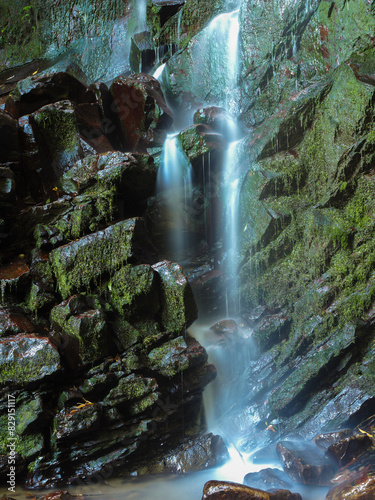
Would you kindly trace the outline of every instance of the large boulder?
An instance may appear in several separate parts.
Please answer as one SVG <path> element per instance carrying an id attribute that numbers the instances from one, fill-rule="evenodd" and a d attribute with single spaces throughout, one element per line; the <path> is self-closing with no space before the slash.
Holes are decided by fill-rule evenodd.
<path id="1" fill-rule="evenodd" d="M 161 302 L 162 306 L 161 321 L 162 326 L 166 331 L 177 332 L 183 331 L 190 326 L 197 317 L 197 308 L 190 285 L 183 273 L 180 265 L 167 261 L 163 261 L 152 266 L 158 275 L 161 283 Z"/>
<path id="2" fill-rule="evenodd" d="M 333 477 L 334 469 L 331 463 L 317 447 L 309 443 L 292 441 L 284 441 L 277 444 L 277 451 L 283 463 L 284 469 L 291 478 L 298 483 L 316 485 L 329 485 L 329 480 Z"/>
<path id="3" fill-rule="evenodd" d="M 37 383 L 60 372 L 61 367 L 60 362 L 60 356 L 57 349 L 48 337 L 41 337 L 31 334 L 19 334 L 13 337 L 12 336 L 4 338 L 0 342 L 0 363 L 1 369 L 0 382 L 5 385 L 27 386 L 33 383 Z"/>
<path id="4" fill-rule="evenodd" d="M 148 252 L 145 243 L 145 230 L 143 221 L 139 217 L 119 222 L 101 231 L 84 237 L 77 241 L 53 250 L 50 255 L 50 259 L 60 293 L 65 299 L 74 291 L 79 291 L 93 284 L 102 274 L 113 271 L 125 263 L 130 257 L 141 260 L 141 256 Z"/>
<path id="5" fill-rule="evenodd" d="M 166 103 L 158 81 L 151 76 L 143 74 L 139 74 L 128 78 L 120 77 L 115 80 L 110 88 L 113 98 L 116 111 L 119 118 L 123 136 L 123 147 L 128 151 L 138 151 L 145 152 L 147 147 L 155 145 L 161 145 L 166 137 L 166 132 L 170 129 L 173 120 L 172 113 Z"/>
<path id="6" fill-rule="evenodd" d="M 95 101 L 94 93 L 83 83 L 67 72 L 60 72 L 56 73 L 44 73 L 31 76 L 19 82 L 8 98 L 6 105 L 6 110 L 16 118 L 33 113 L 43 106 L 60 101 L 67 100 L 80 103 L 87 103 Z"/>

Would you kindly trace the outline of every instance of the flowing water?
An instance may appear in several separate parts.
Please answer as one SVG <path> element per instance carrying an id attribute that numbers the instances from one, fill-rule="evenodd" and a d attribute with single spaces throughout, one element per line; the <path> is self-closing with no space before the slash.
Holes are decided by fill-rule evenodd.
<path id="1" fill-rule="evenodd" d="M 186 224 L 187 212 L 191 202 L 192 181 L 193 171 L 189 160 L 182 148 L 179 139 L 178 134 L 168 136 L 164 144 L 161 156 L 161 161 L 157 176 L 156 187 L 157 194 L 164 194 L 164 199 L 168 208 L 169 219 L 167 223 L 168 224 L 167 239 L 166 245 L 170 252 L 172 258 L 177 261 L 182 259 L 188 243 L 186 236 Z"/>

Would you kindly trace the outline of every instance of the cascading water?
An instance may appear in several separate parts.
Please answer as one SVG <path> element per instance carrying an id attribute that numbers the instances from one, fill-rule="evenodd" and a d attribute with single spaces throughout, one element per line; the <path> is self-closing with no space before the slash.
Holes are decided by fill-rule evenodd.
<path id="1" fill-rule="evenodd" d="M 236 170 L 236 153 L 239 141 L 235 141 L 230 144 L 227 150 L 225 157 L 223 176 L 223 200 L 225 208 L 225 215 L 223 227 L 223 245 L 226 251 L 225 270 L 227 278 L 226 291 L 226 315 L 237 315 L 239 311 L 238 280 L 238 230 L 239 208 L 239 195 L 240 179 Z"/>
<path id="2" fill-rule="evenodd" d="M 147 4 L 147 0 L 134 0 L 136 8 L 137 18 L 137 31 L 140 32 L 147 30 L 146 15 Z"/>
<path id="3" fill-rule="evenodd" d="M 173 259 L 179 261 L 184 256 L 187 244 L 185 221 L 186 217 L 185 214 L 190 203 L 192 186 L 192 177 L 193 171 L 189 159 L 183 151 L 180 145 L 178 134 L 174 134 L 167 137 L 163 146 L 160 166 L 157 177 L 156 190 L 158 194 L 164 194 L 169 216 L 168 231 L 167 230 L 168 238 L 166 245 L 170 252 Z"/>
<path id="4" fill-rule="evenodd" d="M 238 50 L 239 28 L 239 9 L 232 12 L 221 14 L 213 19 L 208 26 L 203 48 L 202 57 L 202 63 L 208 65 L 210 75 L 212 80 L 209 86 L 218 90 L 217 95 L 208 95 L 207 100 L 214 100 L 216 105 L 222 106 L 235 115 L 238 111 L 238 97 L 236 92 L 238 72 Z"/>

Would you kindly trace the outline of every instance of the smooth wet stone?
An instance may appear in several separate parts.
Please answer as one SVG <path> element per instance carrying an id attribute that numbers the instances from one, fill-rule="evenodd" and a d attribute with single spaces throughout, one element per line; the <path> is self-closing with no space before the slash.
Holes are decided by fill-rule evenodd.
<path id="1" fill-rule="evenodd" d="M 152 350 L 148 355 L 150 366 L 153 370 L 165 376 L 170 378 L 187 369 L 189 365 L 189 359 L 187 351 L 187 345 L 183 337 L 179 337 L 177 338 L 165 343 L 162 346 Z"/>
<path id="2" fill-rule="evenodd" d="M 138 74 L 127 78 L 119 77 L 113 82 L 110 89 L 113 97 L 115 107 L 121 126 L 124 147 L 129 151 L 136 151 L 145 152 L 147 147 L 155 145 L 161 145 L 165 138 L 165 132 L 170 129 L 173 119 L 172 113 L 166 103 L 158 81 L 150 75 Z"/>
<path id="3" fill-rule="evenodd" d="M 364 471 L 351 478 L 350 481 L 340 484 L 329 490 L 325 500 L 372 500 L 375 496 L 375 476 L 372 474 L 368 474 Z"/>
<path id="4" fill-rule="evenodd" d="M 287 490 L 280 490 L 273 492 L 268 492 L 240 484 L 236 483 L 221 481 L 215 481 L 214 480 L 207 482 L 204 486 L 202 500 L 210 499 L 215 500 L 292 500 L 302 500 L 301 494 L 293 493 Z"/>
<path id="5" fill-rule="evenodd" d="M 285 489 L 290 488 L 291 484 L 289 477 L 283 472 L 279 469 L 271 468 L 266 468 L 268 469 L 263 469 L 258 472 L 250 473 L 246 474 L 243 481 L 245 485 L 249 486 L 253 488 L 257 488 L 262 489 L 268 491 L 272 489 Z"/>
<path id="6" fill-rule="evenodd" d="M 21 308 L 14 308 L 0 307 L 0 338 L 6 336 L 15 335 L 19 333 L 32 333 L 35 329 L 34 325 L 30 321 L 24 314 Z"/>
<path id="7" fill-rule="evenodd" d="M 79 241 L 68 244 L 53 250 L 50 255 L 50 260 L 57 282 L 59 290 L 63 298 L 67 298 L 72 292 L 87 288 L 91 285 L 104 273 L 114 271 L 131 257 L 137 259 L 147 253 L 148 244 L 143 220 L 139 218 L 134 218 L 119 222 L 99 232 L 83 237 Z"/>
<path id="8" fill-rule="evenodd" d="M 242 319 L 251 327 L 255 326 L 258 321 L 264 316 L 267 310 L 268 309 L 264 306 L 260 305 L 254 309 L 250 312 L 243 315 L 242 314 Z"/>
<path id="9" fill-rule="evenodd" d="M 200 124 L 209 125 L 209 127 L 212 131 L 222 135 L 229 142 L 238 140 L 244 135 L 245 131 L 237 121 L 236 118 L 229 113 L 223 108 L 212 106 L 203 108 L 199 108 L 194 114 L 193 120 L 195 124 Z"/>
<path id="10" fill-rule="evenodd" d="M 282 414 L 288 414 L 294 406 L 298 406 L 309 397 L 309 391 L 320 379 L 322 373 L 325 373 L 327 365 L 335 366 L 355 343 L 357 338 L 362 334 L 360 326 L 353 323 L 349 323 L 342 328 L 333 332 L 324 340 L 316 345 L 310 350 L 302 363 L 298 365 L 296 370 L 291 373 L 277 390 L 272 392 L 269 398 L 270 407 L 276 412 Z"/>
<path id="11" fill-rule="evenodd" d="M 55 375 L 60 371 L 60 357 L 57 349 L 53 345 L 49 338 L 43 337 L 38 337 L 32 334 L 20 335 L 5 338 L 0 341 L 0 383 L 6 385 L 6 384 L 27 385 L 34 382 L 38 382 L 50 376 Z"/>
<path id="12" fill-rule="evenodd" d="M 75 407 L 63 409 L 55 416 L 53 435 L 57 442 L 68 439 L 72 439 L 78 436 L 89 434 L 99 429 L 102 410 L 100 406 L 90 403 L 83 402 Z"/>
<path id="13" fill-rule="evenodd" d="M 94 94 L 87 86 L 68 73 L 64 72 L 59 72 L 55 73 L 34 75 L 18 82 L 15 88 L 10 95 L 6 103 L 6 110 L 10 112 L 15 118 L 30 114 L 34 112 L 45 105 L 68 99 L 75 102 L 94 102 Z"/>
<path id="14" fill-rule="evenodd" d="M 288 337 L 291 325 L 291 316 L 289 311 L 282 311 L 278 313 L 264 316 L 259 322 L 252 332 L 252 337 L 259 350 L 264 351 L 270 348 L 274 345 L 281 342 L 284 339 Z"/>
<path id="15" fill-rule="evenodd" d="M 328 447 L 326 451 L 326 455 L 336 463 L 340 467 L 345 466 L 360 455 L 368 450 L 373 447 L 373 441 L 368 435 L 364 434 L 359 434 L 339 440 L 333 443 Z"/>
<path id="16" fill-rule="evenodd" d="M 161 473 L 186 474 L 222 465 L 229 460 L 229 453 L 223 440 L 220 436 L 210 433 L 188 442 L 164 456 L 163 459 L 155 463 L 151 463 L 146 472 L 150 474 Z"/>
<path id="17" fill-rule="evenodd" d="M 152 266 L 161 279 L 161 303 L 162 307 L 161 318 L 162 327 L 167 331 L 178 333 L 189 327 L 197 317 L 197 308 L 191 287 L 183 273 L 180 265 L 167 261 L 162 261 Z"/>
<path id="18" fill-rule="evenodd" d="M 312 444 L 307 442 L 285 441 L 277 443 L 277 452 L 283 464 L 284 469 L 291 479 L 301 484 L 320 485 L 327 485 L 333 476 L 334 471 L 331 463 L 317 447 Z"/>
<path id="19" fill-rule="evenodd" d="M 210 327 L 210 331 L 211 330 L 218 334 L 231 336 L 236 334 L 238 330 L 238 326 L 235 320 L 230 319 L 226 319 L 217 323 Z"/>
<path id="20" fill-rule="evenodd" d="M 72 500 L 76 497 L 74 496 L 73 496 L 67 491 L 60 491 L 58 492 L 54 492 L 43 496 L 40 500 Z"/>
<path id="21" fill-rule="evenodd" d="M 331 445 L 345 438 L 349 437 L 353 435 L 353 431 L 350 429 L 342 429 L 344 430 L 339 430 L 327 433 L 317 435 L 313 440 L 316 445 L 322 449 L 325 450 Z"/>

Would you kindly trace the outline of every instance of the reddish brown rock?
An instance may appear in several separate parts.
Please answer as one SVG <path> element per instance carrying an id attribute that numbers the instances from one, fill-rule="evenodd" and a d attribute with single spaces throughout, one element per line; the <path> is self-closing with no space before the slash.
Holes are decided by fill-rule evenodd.
<path id="1" fill-rule="evenodd" d="M 147 147 L 149 146 L 162 144 L 165 138 L 165 131 L 169 130 L 172 124 L 173 119 L 171 110 L 167 106 L 158 81 L 151 76 L 143 74 L 139 74 L 128 78 L 119 77 L 113 83 L 110 89 L 114 100 L 113 109 L 116 110 L 121 126 L 123 137 L 123 147 L 128 151 L 136 151 L 145 152 Z"/>
<path id="2" fill-rule="evenodd" d="M 26 317 L 23 313 L 21 309 L 5 308 L 0 308 L 0 337 L 11 335 L 15 335 L 19 333 L 30 333 L 34 331 L 34 326 Z"/>
<path id="3" fill-rule="evenodd" d="M 287 490 L 277 490 L 270 492 L 263 491 L 236 483 L 216 481 L 210 481 L 205 484 L 203 492 L 202 500 L 256 500 L 302 500 L 302 497 L 297 493 L 292 493 Z"/>
<path id="4" fill-rule="evenodd" d="M 75 498 L 77 497 L 73 497 L 68 491 L 58 491 L 60 492 L 56 492 L 50 493 L 42 497 L 40 500 L 70 500 Z"/>
<path id="5" fill-rule="evenodd" d="M 375 497 L 375 476 L 371 476 L 364 472 L 357 475 L 351 480 L 347 482 L 340 484 L 332 489 L 327 493 L 326 500 L 373 500 Z"/>
<path id="6" fill-rule="evenodd" d="M 353 431 L 350 429 L 344 429 L 342 430 L 335 431 L 328 433 L 320 434 L 315 437 L 313 441 L 319 447 L 325 450 L 331 445 L 336 442 L 353 435 Z"/>
<path id="7" fill-rule="evenodd" d="M 91 102 L 95 102 L 95 96 L 92 90 L 73 76 L 63 71 L 58 73 L 42 74 L 31 76 L 19 82 L 6 101 L 5 109 L 16 118 L 33 113 L 37 110 L 46 105 L 67 99 L 76 102 L 84 103 Z"/>
<path id="8" fill-rule="evenodd" d="M 339 467 L 345 466 L 360 455 L 371 448 L 373 444 L 372 440 L 369 436 L 365 434 L 361 434 L 345 438 L 330 445 L 326 451 L 326 455 L 337 463 Z"/>
<path id="9" fill-rule="evenodd" d="M 234 320 L 230 319 L 226 319 L 221 321 L 210 327 L 211 330 L 218 334 L 229 335 L 229 336 L 234 335 L 236 334 L 238 330 L 238 326 L 237 324 Z"/>
<path id="10" fill-rule="evenodd" d="M 106 132 L 108 128 L 108 123 L 101 113 L 99 105 L 96 103 L 81 103 L 75 105 L 75 113 L 77 120 L 79 131 L 81 136 L 96 152 L 101 153 L 113 150 L 112 144 L 106 136 Z"/>
<path id="11" fill-rule="evenodd" d="M 312 444 L 307 442 L 289 441 L 285 441 L 277 443 L 277 452 L 283 463 L 284 469 L 291 478 L 298 483 L 316 485 L 327 485 L 333 474 L 333 466 L 318 448 Z"/>

